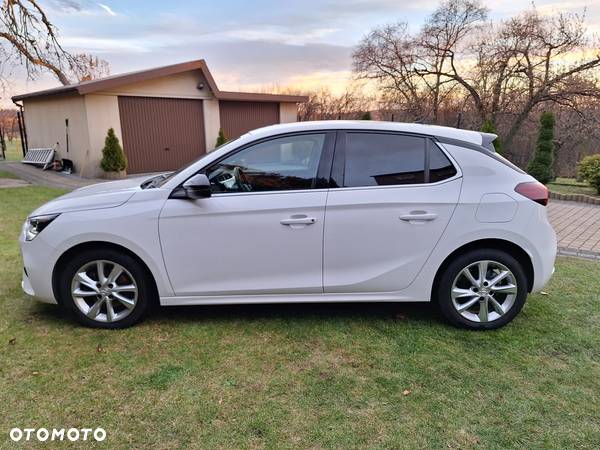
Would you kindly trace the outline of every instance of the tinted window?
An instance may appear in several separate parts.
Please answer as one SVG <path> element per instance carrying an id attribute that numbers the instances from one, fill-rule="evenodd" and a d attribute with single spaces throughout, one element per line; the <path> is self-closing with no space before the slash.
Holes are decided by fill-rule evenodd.
<path id="1" fill-rule="evenodd" d="M 206 172 L 214 192 L 246 192 L 301 189 L 309 189 L 314 187 L 319 163 L 325 140 L 325 134 L 312 134 L 278 138 L 256 144 L 238 152 L 213 166 Z"/>
<path id="2" fill-rule="evenodd" d="M 430 163 L 429 182 L 437 182 L 451 177 L 457 174 L 456 170 L 447 157 L 437 145 L 431 142 L 430 147 Z"/>
<path id="3" fill-rule="evenodd" d="M 344 186 L 349 187 L 385 185 L 395 185 L 425 183 L 425 139 L 417 137 L 390 134 L 364 133 L 346 133 L 346 143 L 344 175 Z"/>

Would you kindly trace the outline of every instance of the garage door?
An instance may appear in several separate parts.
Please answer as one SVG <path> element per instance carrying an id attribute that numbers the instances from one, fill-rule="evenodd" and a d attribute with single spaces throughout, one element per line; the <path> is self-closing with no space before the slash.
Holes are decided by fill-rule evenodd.
<path id="1" fill-rule="evenodd" d="M 202 101 L 183 99 L 136 97 L 124 96 L 118 98 L 123 142 L 123 148 L 128 159 L 128 173 L 145 173 L 175 170 L 206 153 Z"/>
<path id="2" fill-rule="evenodd" d="M 221 125 L 228 139 L 236 138 L 251 130 L 265 126 L 279 123 L 279 103 L 267 102 L 219 101 Z"/>

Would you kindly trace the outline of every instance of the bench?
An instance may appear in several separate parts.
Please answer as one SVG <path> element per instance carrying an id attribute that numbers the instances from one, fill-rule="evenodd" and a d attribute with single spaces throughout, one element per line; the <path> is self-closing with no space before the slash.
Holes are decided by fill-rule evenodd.
<path id="1" fill-rule="evenodd" d="M 44 170 L 52 166 L 54 160 L 54 156 L 55 150 L 51 148 L 37 148 L 35 149 L 29 149 L 21 162 L 26 164 L 30 164 L 34 165 L 41 166 Z"/>

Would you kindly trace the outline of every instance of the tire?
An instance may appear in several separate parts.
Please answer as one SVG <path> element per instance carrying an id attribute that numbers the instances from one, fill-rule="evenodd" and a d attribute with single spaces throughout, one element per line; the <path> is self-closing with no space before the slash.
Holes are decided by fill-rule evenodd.
<path id="1" fill-rule="evenodd" d="M 490 330 L 502 327 L 514 319 L 523 307 L 527 296 L 527 279 L 521 264 L 511 255 L 503 251 L 495 249 L 478 249 L 457 256 L 446 268 L 439 280 L 436 295 L 439 310 L 445 319 L 455 326 L 477 330 Z M 486 276 L 482 282 L 480 273 L 485 270 Z"/>
<path id="2" fill-rule="evenodd" d="M 146 267 L 129 254 L 113 249 L 98 249 L 84 250 L 69 260 L 62 269 L 58 281 L 58 289 L 59 301 L 74 317 L 82 325 L 95 328 L 116 329 L 126 328 L 133 325 L 142 319 L 156 296 L 153 281 Z M 102 269 L 104 277 L 98 277 Z"/>

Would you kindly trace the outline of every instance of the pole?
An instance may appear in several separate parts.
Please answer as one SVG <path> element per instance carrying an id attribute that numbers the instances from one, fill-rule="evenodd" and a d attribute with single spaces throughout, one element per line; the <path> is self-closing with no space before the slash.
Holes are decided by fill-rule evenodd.
<path id="1" fill-rule="evenodd" d="M 6 160 L 6 145 L 2 128 L 0 126 L 0 145 L 1 149 L 2 159 Z"/>
<path id="2" fill-rule="evenodd" d="M 19 128 L 19 131 L 21 142 L 23 157 L 25 157 L 26 153 L 26 146 L 23 132 L 22 117 L 21 112 L 17 110 L 17 116 Z"/>

